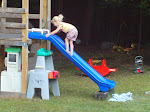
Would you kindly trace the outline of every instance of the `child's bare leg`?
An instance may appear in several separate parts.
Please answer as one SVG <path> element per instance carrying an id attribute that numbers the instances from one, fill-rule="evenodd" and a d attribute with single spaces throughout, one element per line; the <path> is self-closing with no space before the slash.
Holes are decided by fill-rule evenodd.
<path id="1" fill-rule="evenodd" d="M 74 45 L 73 46 L 73 42 L 74 41 L 70 40 L 70 54 L 73 55 Z"/>
<path id="2" fill-rule="evenodd" d="M 65 41 L 66 51 L 69 52 L 69 42 L 68 38 L 65 38 Z"/>

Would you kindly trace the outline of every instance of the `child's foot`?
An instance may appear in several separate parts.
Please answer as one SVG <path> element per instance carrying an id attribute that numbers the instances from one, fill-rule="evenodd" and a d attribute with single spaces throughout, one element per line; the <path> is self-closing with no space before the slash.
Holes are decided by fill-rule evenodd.
<path id="1" fill-rule="evenodd" d="M 71 52 L 66 50 L 70 55 L 71 53 Z"/>
<path id="2" fill-rule="evenodd" d="M 69 52 L 71 51 L 66 51 L 72 56 L 73 56 L 73 53 Z"/>
<path id="3" fill-rule="evenodd" d="M 73 52 L 70 52 L 70 55 L 73 56 Z"/>

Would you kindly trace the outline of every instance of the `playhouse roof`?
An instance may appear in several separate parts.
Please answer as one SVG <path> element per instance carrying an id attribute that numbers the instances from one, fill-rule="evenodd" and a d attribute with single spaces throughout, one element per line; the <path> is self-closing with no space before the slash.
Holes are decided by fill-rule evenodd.
<path id="1" fill-rule="evenodd" d="M 9 47 L 11 48 L 5 48 L 5 51 L 8 52 L 21 52 L 21 48 L 13 47 Z"/>

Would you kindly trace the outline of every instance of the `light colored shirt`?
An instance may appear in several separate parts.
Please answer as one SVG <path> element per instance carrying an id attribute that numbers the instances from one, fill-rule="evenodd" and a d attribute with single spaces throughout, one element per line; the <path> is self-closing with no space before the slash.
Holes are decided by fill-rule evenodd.
<path id="1" fill-rule="evenodd" d="M 71 24 L 63 22 L 61 22 L 59 23 L 63 26 L 62 29 L 63 32 L 66 33 L 72 29 L 76 27 Z"/>

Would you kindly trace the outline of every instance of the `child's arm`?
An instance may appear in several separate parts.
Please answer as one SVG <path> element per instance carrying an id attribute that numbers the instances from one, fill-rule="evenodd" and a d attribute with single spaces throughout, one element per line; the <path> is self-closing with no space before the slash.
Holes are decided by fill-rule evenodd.
<path id="1" fill-rule="evenodd" d="M 53 35 L 57 33 L 62 29 L 62 25 L 61 25 L 57 27 L 58 28 L 48 34 L 46 34 L 46 37 L 50 36 L 48 35 Z"/>

